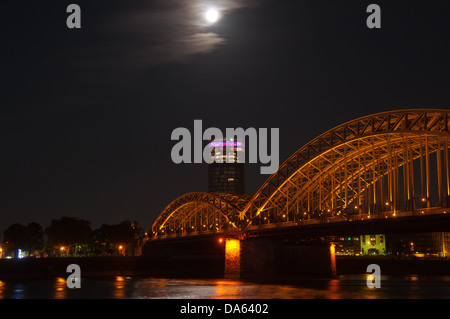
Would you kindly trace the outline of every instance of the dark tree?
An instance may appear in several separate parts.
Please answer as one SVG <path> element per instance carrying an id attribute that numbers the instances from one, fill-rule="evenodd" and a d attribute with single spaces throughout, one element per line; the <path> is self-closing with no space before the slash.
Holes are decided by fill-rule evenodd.
<path id="1" fill-rule="evenodd" d="M 118 224 L 110 225 L 104 224 L 93 232 L 93 236 L 98 245 L 103 245 L 105 253 L 110 255 L 113 254 L 133 254 L 138 244 L 139 239 L 142 233 L 142 229 L 137 221 L 125 220 Z"/>
<path id="2" fill-rule="evenodd" d="M 32 222 L 26 226 L 17 223 L 10 225 L 8 229 L 5 230 L 4 235 L 4 241 L 9 252 L 14 252 L 14 255 L 16 255 L 17 250 L 20 249 L 25 252 L 32 253 L 30 252 L 41 250 L 44 244 L 44 233 L 42 229 L 42 226 L 35 222 Z"/>
<path id="3" fill-rule="evenodd" d="M 99 227 L 101 228 L 95 229 L 92 233 L 93 239 L 98 242 L 101 243 L 105 243 L 110 241 L 109 239 L 109 235 L 111 232 L 111 228 L 112 226 L 107 224 L 103 224 Z"/>
<path id="4" fill-rule="evenodd" d="M 110 246 L 109 234 L 111 233 L 111 228 L 112 226 L 107 224 L 103 224 L 97 229 L 96 229 L 92 232 L 93 244 L 91 247 L 94 254 L 97 255 L 112 255 L 113 251 Z"/>
<path id="5" fill-rule="evenodd" d="M 91 232 L 90 222 L 88 221 L 73 217 L 63 217 L 60 219 L 55 219 L 51 221 L 51 225 L 45 229 L 48 239 L 48 245 L 52 247 L 70 247 L 75 245 L 79 245 L 88 244 L 91 238 Z"/>
<path id="6" fill-rule="evenodd" d="M 9 252 L 13 252 L 14 256 L 16 256 L 18 248 L 24 250 L 28 246 L 29 240 L 29 236 L 27 228 L 21 224 L 16 223 L 9 226 L 4 232 L 4 236 L 3 240 L 6 245 L 6 247 Z"/>
<path id="7" fill-rule="evenodd" d="M 125 220 L 118 224 L 111 226 L 110 231 L 108 238 L 112 243 L 121 244 L 119 243 L 128 244 L 132 244 L 136 240 L 137 240 L 141 233 L 142 233 L 142 229 L 136 221 Z"/>
<path id="8" fill-rule="evenodd" d="M 32 222 L 26 226 L 28 234 L 28 245 L 26 248 L 29 252 L 42 250 L 44 247 L 44 233 L 43 229 L 41 225 L 35 222 Z"/>

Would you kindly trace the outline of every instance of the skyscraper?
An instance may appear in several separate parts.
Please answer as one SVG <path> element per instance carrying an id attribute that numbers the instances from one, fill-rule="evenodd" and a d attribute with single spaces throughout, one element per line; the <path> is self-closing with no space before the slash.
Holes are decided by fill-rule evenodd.
<path id="1" fill-rule="evenodd" d="M 214 140 L 207 145 L 211 150 L 211 158 L 214 162 L 210 163 L 208 169 L 208 192 L 226 193 L 233 194 L 245 194 L 245 189 L 244 144 L 240 141 L 222 139 L 218 140 Z"/>

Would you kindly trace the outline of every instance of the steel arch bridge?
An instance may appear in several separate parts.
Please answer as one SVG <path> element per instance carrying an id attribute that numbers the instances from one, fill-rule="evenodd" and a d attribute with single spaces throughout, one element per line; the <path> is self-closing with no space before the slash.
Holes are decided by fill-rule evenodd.
<path id="1" fill-rule="evenodd" d="M 377 218 L 389 218 L 405 215 L 441 213 L 450 206 L 449 155 L 450 140 L 449 123 L 450 110 L 434 109 L 414 109 L 379 113 L 356 119 L 338 126 L 322 134 L 301 148 L 285 161 L 274 174 L 270 176 L 253 196 L 209 193 L 189 193 L 178 198 L 168 205 L 152 225 L 153 236 L 170 235 L 174 236 L 210 232 L 241 231 L 258 227 L 274 227 Z"/>
<path id="2" fill-rule="evenodd" d="M 203 232 L 221 232 L 231 230 L 239 230 L 240 224 L 240 213 L 244 208 L 246 203 L 251 199 L 252 195 L 237 195 L 217 193 L 213 193 L 193 192 L 180 196 L 169 204 L 158 217 L 153 224 L 152 229 L 154 233 L 167 234 L 177 234 Z"/>

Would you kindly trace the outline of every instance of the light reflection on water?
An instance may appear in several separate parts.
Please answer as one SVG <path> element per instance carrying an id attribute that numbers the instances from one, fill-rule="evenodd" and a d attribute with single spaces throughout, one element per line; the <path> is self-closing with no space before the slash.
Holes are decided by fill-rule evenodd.
<path id="1" fill-rule="evenodd" d="M 381 289 L 371 289 L 366 286 L 366 275 L 343 275 L 332 279 L 328 278 L 322 279 L 315 278 L 298 280 L 281 284 L 252 282 L 236 280 L 212 279 L 172 279 L 162 278 L 117 276 L 113 277 L 81 278 L 81 289 L 68 289 L 65 278 L 57 278 L 21 280 L 6 280 L 0 281 L 0 298 L 13 299 L 35 298 L 54 299 L 76 298 L 81 299 L 110 299 L 139 298 L 166 299 L 359 299 L 363 298 L 368 299 L 418 298 L 422 299 L 433 298 L 450 298 L 450 276 L 381 276 Z"/>

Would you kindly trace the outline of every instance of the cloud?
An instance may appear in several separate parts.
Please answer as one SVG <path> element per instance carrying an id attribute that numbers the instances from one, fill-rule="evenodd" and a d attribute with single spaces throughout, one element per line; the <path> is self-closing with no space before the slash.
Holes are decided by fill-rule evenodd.
<path id="1" fill-rule="evenodd" d="M 223 22 L 226 28 L 226 19 L 228 14 L 238 9 L 256 5 L 265 0 L 218 0 L 214 1 L 200 0 L 148 0 L 132 2 L 128 5 L 111 4 L 93 8 L 94 4 L 80 5 L 82 10 L 82 24 L 81 33 L 65 33 L 63 38 L 55 43 L 53 53 L 43 58 L 42 65 L 51 65 L 57 75 L 44 85 L 46 90 L 51 88 L 52 92 L 60 91 L 64 99 L 59 96 L 46 96 L 54 105 L 67 104 L 67 96 L 78 106 L 81 102 L 74 101 L 87 95 L 91 104 L 97 103 L 94 97 L 103 92 L 113 92 L 117 88 L 123 88 L 133 84 L 136 74 L 143 72 L 155 66 L 173 62 L 188 62 L 193 55 L 209 53 L 226 43 L 227 39 L 215 31 L 215 27 L 208 24 L 204 15 L 208 9 L 214 8 L 220 12 L 221 19 L 218 23 Z M 77 98 L 73 97 L 73 87 L 77 87 Z"/>
<path id="2" fill-rule="evenodd" d="M 214 2 L 202 0 L 195 1 L 181 0 L 157 0 L 147 7 L 134 8 L 124 13 L 116 12 L 107 18 L 100 27 L 103 34 L 112 34 L 104 40 L 103 43 L 98 44 L 96 50 L 104 56 L 112 54 L 118 61 L 132 68 L 139 68 L 151 65 L 175 61 L 186 61 L 194 54 L 210 52 L 227 41 L 213 30 L 204 17 L 205 12 L 210 8 L 218 10 L 223 19 L 231 12 L 240 8 L 252 6 L 260 2 L 255 0 L 219 0 Z"/>

